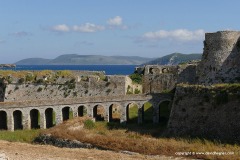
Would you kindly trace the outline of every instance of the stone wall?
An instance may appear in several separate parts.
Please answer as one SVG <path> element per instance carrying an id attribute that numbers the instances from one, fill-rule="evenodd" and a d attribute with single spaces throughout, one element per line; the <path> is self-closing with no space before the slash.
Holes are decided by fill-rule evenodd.
<path id="1" fill-rule="evenodd" d="M 6 85 L 5 93 L 4 97 L 4 101 L 8 102 L 13 101 L 39 100 L 40 99 L 51 99 L 74 98 L 78 97 L 97 96 L 120 95 L 126 95 L 126 76 L 106 76 L 105 79 L 101 79 L 97 76 L 92 75 L 85 79 L 80 78 L 75 81 L 72 81 L 68 78 L 62 78 L 57 80 L 59 81 L 55 84 L 47 84 L 39 83 L 41 84 L 33 83 L 23 83 L 21 84 L 17 83 L 13 83 Z M 3 87 L 2 88 L 3 91 Z"/>
<path id="2" fill-rule="evenodd" d="M 167 90 L 171 90 L 176 87 L 175 86 L 177 81 L 177 66 L 168 66 L 152 65 L 148 65 L 144 67 L 143 84 L 143 93 L 160 93 Z"/>
<path id="3" fill-rule="evenodd" d="M 182 85 L 177 87 L 176 90 L 170 117 L 168 125 L 168 135 L 173 136 L 195 136 L 213 139 L 217 139 L 228 142 L 240 142 L 240 123 L 238 123 L 240 118 L 240 84 L 234 84 L 230 85 L 226 84 L 224 85 L 219 85 L 206 87 L 198 85 Z"/>
<path id="4" fill-rule="evenodd" d="M 207 84 L 222 83 L 229 83 L 240 82 L 240 60 L 239 62 L 240 56 L 240 32 L 234 31 L 218 31 L 220 32 L 212 33 L 205 33 L 204 50 L 202 58 L 202 59 L 199 66 L 198 65 L 197 76 L 200 84 L 201 83 Z"/>
<path id="5" fill-rule="evenodd" d="M 181 83 L 194 84 L 196 83 L 196 70 L 198 63 L 187 63 L 189 64 L 179 65 L 178 66 L 178 70 L 177 83 Z"/>
<path id="6" fill-rule="evenodd" d="M 5 85 L 2 83 L 0 83 L 0 102 L 4 101 L 5 89 Z"/>

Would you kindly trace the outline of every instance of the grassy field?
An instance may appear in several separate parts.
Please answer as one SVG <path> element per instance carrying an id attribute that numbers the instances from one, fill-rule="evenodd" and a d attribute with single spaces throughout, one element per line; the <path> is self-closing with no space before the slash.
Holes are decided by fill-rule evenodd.
<path id="1" fill-rule="evenodd" d="M 156 155 L 179 156 L 175 154 L 177 153 L 181 157 L 185 156 L 190 158 L 213 159 L 220 159 L 218 160 L 231 159 L 240 160 L 239 153 L 240 155 L 240 146 L 236 144 L 224 144 L 218 141 L 209 141 L 209 140 L 194 138 L 196 139 L 188 138 L 170 138 L 162 137 L 161 134 L 164 130 L 164 126 L 160 125 L 153 124 L 147 123 L 140 125 L 132 124 L 122 125 L 118 123 L 97 122 L 91 127 L 84 127 L 84 122 L 87 118 L 75 118 L 70 120 L 66 121 L 59 125 L 49 129 L 45 130 L 18 130 L 13 132 L 7 131 L 0 131 L 0 139 L 2 140 L 22 142 L 31 143 L 40 133 L 51 134 L 56 137 L 61 138 L 73 140 L 78 140 L 82 142 L 90 143 L 102 148 L 116 151 L 125 150 L 136 152 L 149 155 Z M 184 155 L 191 153 L 204 153 L 208 152 L 215 153 L 213 152 L 222 153 L 224 152 L 229 153 L 235 153 L 232 155 L 208 155 L 204 154 L 192 155 Z"/>
<path id="2" fill-rule="evenodd" d="M 0 131 L 0 138 L 1 140 L 5 140 L 13 142 L 25 142 L 30 143 L 40 134 L 41 130 L 17 130 L 13 132 L 11 131 Z"/>
<path id="3" fill-rule="evenodd" d="M 125 126 L 115 123 L 100 122 L 96 122 L 94 127 L 87 129 L 86 127 L 82 127 L 84 120 L 83 118 L 75 118 L 62 124 L 52 128 L 48 130 L 43 131 L 43 133 L 53 135 L 54 137 L 82 141 L 80 142 L 90 143 L 101 148 L 117 151 L 124 150 L 150 155 L 158 155 L 177 156 L 176 154 L 180 154 L 179 156 L 185 156 L 193 158 L 208 159 L 218 159 L 222 160 L 227 159 L 240 159 L 239 156 L 240 146 L 236 144 L 234 145 L 228 144 L 224 144 L 217 141 L 209 141 L 209 140 L 194 138 L 196 139 L 188 138 L 170 138 L 162 137 L 161 134 L 163 130 L 161 126 L 157 125 L 149 124 L 137 125 L 133 124 L 129 124 Z M 234 155 L 209 155 L 203 154 L 187 155 L 183 155 L 189 153 L 206 153 L 208 152 L 215 153 L 213 152 L 221 153 L 223 152 L 234 153 Z"/>
<path id="4" fill-rule="evenodd" d="M 102 121 L 91 123 L 85 123 L 88 118 L 84 117 L 80 117 L 72 119 L 72 112 L 69 113 L 70 119 L 55 127 L 45 130 L 18 130 L 13 132 L 9 131 L 0 131 L 0 139 L 3 140 L 31 143 L 40 134 L 50 134 L 58 138 L 74 140 L 78 140 L 85 143 L 90 143 L 98 147 L 109 150 L 118 151 L 125 150 L 150 155 L 156 155 L 177 156 L 204 159 L 217 159 L 221 160 L 228 159 L 240 159 L 240 145 L 236 144 L 225 144 L 218 141 L 211 141 L 203 139 L 193 138 L 167 138 L 162 136 L 162 134 L 166 128 L 166 123 L 169 116 L 168 102 L 164 102 L 160 108 L 160 124 L 148 123 L 152 121 L 152 108 L 150 103 L 146 103 L 144 106 L 144 123 L 139 125 L 137 121 L 138 106 L 133 106 L 129 108 L 129 116 L 130 122 L 135 122 L 124 125 L 113 122 L 109 123 Z M 208 153 L 233 153 L 233 155 L 217 155 L 197 154 L 193 155 L 192 153 Z M 90 126 L 83 126 L 88 125 Z"/>

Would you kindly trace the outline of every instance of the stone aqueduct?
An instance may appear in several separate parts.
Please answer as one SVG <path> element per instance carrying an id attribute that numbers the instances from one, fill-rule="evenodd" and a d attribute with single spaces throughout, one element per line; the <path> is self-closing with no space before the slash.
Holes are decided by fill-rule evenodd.
<path id="1" fill-rule="evenodd" d="M 143 111 L 145 102 L 150 102 L 153 108 L 152 115 L 152 123 L 159 123 L 159 103 L 166 101 L 171 101 L 171 96 L 167 94 L 157 94 L 153 95 L 122 95 L 118 96 L 96 97 L 85 97 L 74 99 L 48 100 L 33 101 L 15 102 L 0 102 L 0 129 L 4 129 L 13 131 L 19 129 L 26 129 L 39 128 L 43 129 L 51 127 L 54 125 L 54 116 L 55 118 L 55 126 L 61 123 L 65 120 L 69 119 L 69 112 L 72 111 L 74 117 L 83 116 L 83 111 L 85 107 L 88 116 L 95 118 L 97 118 L 97 107 L 100 106 L 104 107 L 104 120 L 110 122 L 112 118 L 112 106 L 117 105 L 120 109 L 120 123 L 127 123 L 128 119 L 129 106 L 132 104 L 136 104 L 138 107 L 138 123 L 142 123 L 144 118 L 144 113 Z"/>

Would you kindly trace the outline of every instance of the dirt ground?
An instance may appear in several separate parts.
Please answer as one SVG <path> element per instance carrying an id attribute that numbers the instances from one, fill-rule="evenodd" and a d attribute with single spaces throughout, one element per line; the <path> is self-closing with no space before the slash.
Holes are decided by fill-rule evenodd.
<path id="1" fill-rule="evenodd" d="M 105 151 L 94 149 L 78 149 L 62 148 L 58 148 L 53 146 L 45 145 L 36 145 L 24 143 L 15 142 L 11 142 L 0 140 L 0 160 L 80 160 L 84 159 L 97 160 L 118 160 L 116 159 L 123 160 L 161 160 L 176 159 L 185 159 L 183 158 L 178 158 L 162 156 L 149 156 L 138 154 L 129 154 L 117 152 L 109 151 Z"/>

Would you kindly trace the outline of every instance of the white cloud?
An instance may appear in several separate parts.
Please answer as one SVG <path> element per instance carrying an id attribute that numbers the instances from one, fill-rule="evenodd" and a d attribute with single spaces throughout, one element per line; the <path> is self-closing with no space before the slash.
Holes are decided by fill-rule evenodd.
<path id="1" fill-rule="evenodd" d="M 96 25 L 91 23 L 87 23 L 83 25 L 78 26 L 76 25 L 75 25 L 72 27 L 73 31 L 81 32 L 85 32 L 89 33 L 103 30 L 105 29 L 105 27 L 100 25 Z"/>
<path id="2" fill-rule="evenodd" d="M 117 17 L 111 18 L 107 21 L 108 24 L 114 26 L 118 26 L 122 25 L 122 18 L 119 16 L 115 16 Z"/>
<path id="3" fill-rule="evenodd" d="M 61 24 L 59 25 L 53 26 L 52 29 L 53 31 L 62 32 L 69 32 L 70 30 L 70 28 L 65 24 Z"/>
<path id="4" fill-rule="evenodd" d="M 169 31 L 164 30 L 160 30 L 155 32 L 149 32 L 145 33 L 142 37 L 142 39 L 147 40 L 156 40 L 167 39 L 171 39 L 179 41 L 190 41 L 203 40 L 204 38 L 205 31 L 201 29 L 193 31 L 191 31 L 184 29 L 179 29 L 175 30 Z"/>

